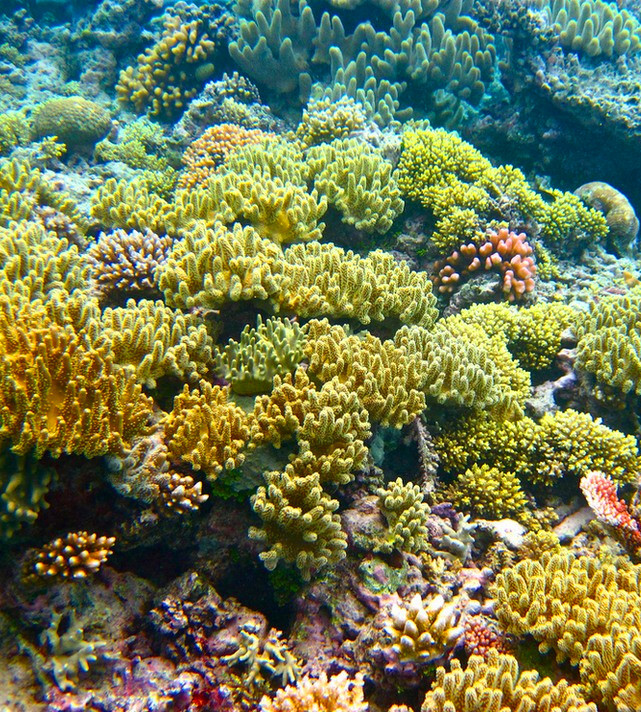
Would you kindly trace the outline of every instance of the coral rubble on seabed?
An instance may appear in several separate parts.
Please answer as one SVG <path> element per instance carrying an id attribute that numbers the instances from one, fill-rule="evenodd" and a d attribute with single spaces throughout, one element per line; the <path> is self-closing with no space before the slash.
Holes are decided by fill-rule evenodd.
<path id="1" fill-rule="evenodd" d="M 223 712 L 636 712 L 641 709 L 641 259 L 639 255 L 641 8 L 637 0 L 331 0 L 325 4 L 306 0 L 22 2 L 4 0 L 0 16 L 0 710 Z"/>

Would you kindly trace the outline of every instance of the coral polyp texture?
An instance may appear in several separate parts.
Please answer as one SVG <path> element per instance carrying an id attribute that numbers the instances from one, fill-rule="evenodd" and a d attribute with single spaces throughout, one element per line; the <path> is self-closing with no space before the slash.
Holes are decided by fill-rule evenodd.
<path id="1" fill-rule="evenodd" d="M 641 0 L 243 0 L 221 3 L 186 0 L 3 0 L 0 11 L 0 710 L 188 710 L 301 712 L 637 712 L 641 709 L 641 264 L 638 236 L 641 204 Z"/>

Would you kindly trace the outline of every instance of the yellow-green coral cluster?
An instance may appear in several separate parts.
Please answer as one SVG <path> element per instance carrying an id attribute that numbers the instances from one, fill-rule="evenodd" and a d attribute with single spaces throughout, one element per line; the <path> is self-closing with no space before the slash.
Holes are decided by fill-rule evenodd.
<path id="1" fill-rule="evenodd" d="M 39 106 L 34 112 L 33 117 L 32 132 L 35 138 L 42 138 L 46 136 L 55 136 L 70 149 L 87 144 L 93 145 L 105 136 L 111 128 L 111 119 L 109 113 L 99 105 L 92 101 L 87 100 L 79 96 L 49 99 Z"/>
<path id="2" fill-rule="evenodd" d="M 490 650 L 487 658 L 475 655 L 470 657 L 465 669 L 457 659 L 452 661 L 448 672 L 443 666 L 437 669 L 436 678 L 421 707 L 421 712 L 492 712 L 497 709 L 503 712 L 523 712 L 527 710 L 546 710 L 557 712 L 596 712 L 596 706 L 585 699 L 579 685 L 570 685 L 564 678 L 555 683 L 549 678 L 540 679 L 539 673 L 534 670 L 520 671 L 515 656 L 502 654 L 495 650 Z"/>
<path id="3" fill-rule="evenodd" d="M 518 214 L 523 221 L 535 220 L 545 240 L 552 246 L 561 245 L 566 249 L 569 245 L 604 240 L 609 232 L 603 213 L 585 206 L 574 194 L 551 190 L 552 202 L 547 202 L 529 186 L 522 172 L 509 165 L 495 167 L 476 149 L 455 134 L 440 128 L 404 132 L 397 179 L 402 193 L 430 210 L 436 222 L 431 238 L 438 251 L 446 254 L 471 241 L 476 242 L 482 237 L 490 220 L 498 215 L 509 223 Z"/>
<path id="4" fill-rule="evenodd" d="M 494 591 L 497 615 L 501 624 L 507 631 L 517 635 L 531 634 L 538 642 L 541 651 L 555 650 L 557 660 L 568 660 L 571 664 L 580 666 L 581 679 L 590 698 L 604 704 L 605 709 L 634 709 L 641 696 L 641 679 L 638 674 L 641 663 L 639 644 L 641 640 L 641 596 L 639 567 L 622 560 L 611 563 L 567 552 L 557 553 L 544 553 L 539 560 L 526 559 L 498 574 Z"/>
<path id="5" fill-rule="evenodd" d="M 273 379 L 277 375 L 284 375 L 294 370 L 303 357 L 303 350 L 305 338 L 300 325 L 287 319 L 267 319 L 264 323 L 259 315 L 256 329 L 245 326 L 238 342 L 230 338 L 224 349 L 217 349 L 216 360 L 217 370 L 230 384 L 233 391 L 242 395 L 265 393 L 271 391 Z"/>
<path id="6" fill-rule="evenodd" d="M 632 393 L 641 394 L 641 287 L 636 287 L 624 295 L 609 296 L 592 305 L 589 316 L 585 318 L 577 330 L 579 339 L 577 357 L 577 367 L 594 375 L 599 391 L 609 391 L 621 395 Z"/>
<path id="7" fill-rule="evenodd" d="M 538 482 L 551 485 L 561 477 L 568 476 L 578 479 L 593 470 L 601 470 L 620 482 L 634 482 L 641 463 L 635 438 L 609 428 L 588 414 L 570 410 L 544 414 L 539 423 L 527 417 L 514 421 L 497 422 L 486 416 L 474 416 L 464 419 L 435 439 L 435 444 L 444 468 L 451 473 L 461 472 L 475 465 L 487 464 L 498 468 L 503 472 L 513 472 L 524 483 Z"/>
<path id="8" fill-rule="evenodd" d="M 386 487 L 377 489 L 379 507 L 387 521 L 388 531 L 384 540 L 376 542 L 376 549 L 388 553 L 394 549 L 407 552 L 416 552 L 427 549 L 429 533 L 427 527 L 427 519 L 430 513 L 430 506 L 423 501 L 423 495 L 418 485 L 410 483 L 404 483 L 400 477 Z"/>
<path id="9" fill-rule="evenodd" d="M 348 138 L 350 134 L 363 129 L 366 124 L 366 117 L 362 106 L 352 98 L 347 96 L 343 96 L 337 101 L 333 102 L 329 98 L 319 99 L 310 99 L 306 108 L 303 112 L 302 119 L 296 131 L 296 137 L 304 148 L 339 139 Z"/>

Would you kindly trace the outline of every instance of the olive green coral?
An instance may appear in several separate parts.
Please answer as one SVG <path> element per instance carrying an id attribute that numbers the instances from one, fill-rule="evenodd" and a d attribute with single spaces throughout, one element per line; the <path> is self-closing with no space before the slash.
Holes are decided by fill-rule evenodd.
<path id="1" fill-rule="evenodd" d="M 280 559 L 296 565 L 305 580 L 309 580 L 312 573 L 329 564 L 335 564 L 345 557 L 345 550 L 347 546 L 346 535 L 341 529 L 340 518 L 336 513 L 339 503 L 322 490 L 318 473 L 301 476 L 297 475 L 292 465 L 288 465 L 285 472 L 264 472 L 265 486 L 261 486 L 252 498 L 252 507 L 262 521 L 262 526 L 250 528 L 250 536 L 268 546 L 259 556 L 269 570 L 274 570 Z"/>
<path id="2" fill-rule="evenodd" d="M 245 326 L 238 342 L 231 338 L 222 349 L 217 349 L 216 364 L 219 372 L 230 384 L 233 391 L 242 395 L 264 393 L 271 391 L 273 379 L 277 375 L 284 375 L 294 370 L 299 362 L 303 359 L 305 338 L 300 325 L 287 319 L 267 319 L 264 323 L 259 315 L 256 329 Z"/>
<path id="3" fill-rule="evenodd" d="M 34 110 L 32 129 L 33 135 L 37 138 L 48 136 L 55 136 L 70 149 L 87 144 L 92 145 L 104 138 L 111 128 L 111 120 L 109 112 L 96 103 L 78 96 L 49 99 Z"/>
<path id="4" fill-rule="evenodd" d="M 418 485 L 410 483 L 404 483 L 400 477 L 386 487 L 378 488 L 376 492 L 380 508 L 388 523 L 388 531 L 384 539 L 376 542 L 375 550 L 389 553 L 394 549 L 402 551 L 415 553 L 427 549 L 429 536 L 427 521 L 430 511 L 429 505 L 423 501 L 423 494 Z"/>

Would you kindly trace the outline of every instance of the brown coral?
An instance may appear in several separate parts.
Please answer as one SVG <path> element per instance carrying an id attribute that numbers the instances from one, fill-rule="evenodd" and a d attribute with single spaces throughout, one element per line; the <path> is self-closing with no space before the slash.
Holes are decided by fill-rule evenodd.
<path id="1" fill-rule="evenodd" d="M 30 573 L 35 576 L 48 581 L 53 581 L 71 579 L 82 579 L 97 572 L 100 567 L 112 553 L 112 548 L 115 542 L 115 538 L 102 536 L 84 531 L 71 532 L 50 542 L 34 554 L 30 569 Z"/>

